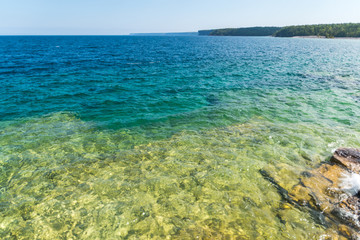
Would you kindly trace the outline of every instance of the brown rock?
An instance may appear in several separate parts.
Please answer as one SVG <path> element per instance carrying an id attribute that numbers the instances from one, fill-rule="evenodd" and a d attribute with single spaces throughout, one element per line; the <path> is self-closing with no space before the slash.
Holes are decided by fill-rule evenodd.
<path id="1" fill-rule="evenodd" d="M 339 182 L 342 176 L 348 173 L 348 170 L 343 167 L 335 164 L 324 164 L 319 167 L 308 172 L 301 177 L 299 184 L 295 185 L 289 193 L 289 195 L 294 201 L 303 206 L 307 206 L 324 214 L 324 215 L 332 227 L 338 230 L 338 232 L 350 239 L 359 237 L 358 232 L 360 228 L 359 222 L 357 220 L 360 215 L 360 200 L 358 196 L 353 196 L 349 197 L 344 200 L 340 197 L 342 193 L 339 187 Z M 357 216 L 357 218 L 350 217 L 348 216 Z"/>
<path id="2" fill-rule="evenodd" d="M 332 229 L 337 229 L 337 232 L 349 239 L 360 239 L 360 193 L 354 196 L 347 196 L 340 189 L 340 181 L 343 176 L 352 172 L 360 173 L 360 149 L 350 148 L 340 148 L 335 151 L 330 163 L 324 163 L 315 169 L 308 171 L 302 173 L 299 182 L 291 187 L 287 184 L 288 178 L 281 179 L 281 169 L 272 169 L 272 174 L 262 173 L 268 180 L 270 179 L 285 197 L 288 202 L 300 206 L 307 206 L 319 213 L 323 214 L 326 222 L 330 225 Z M 291 176 L 291 174 L 286 175 Z"/>
<path id="3" fill-rule="evenodd" d="M 326 213 L 330 213 L 334 208 L 337 201 L 338 195 L 334 189 L 338 189 L 338 183 L 339 179 L 345 170 L 341 166 L 326 164 L 322 164 L 320 167 L 309 172 L 306 176 L 302 176 L 299 183 L 293 187 L 292 191 L 289 192 L 289 196 L 297 202 L 302 205 L 307 205 L 322 212 Z"/>
<path id="4" fill-rule="evenodd" d="M 342 224 L 339 224 L 338 227 L 339 232 L 341 232 L 344 236 L 348 237 L 345 239 L 351 239 L 354 235 L 355 234 L 351 232 L 348 227 Z"/>
<path id="5" fill-rule="evenodd" d="M 350 225 L 355 227 L 360 228 L 359 220 L 360 214 L 360 198 L 357 196 L 350 196 L 338 204 L 339 209 L 336 209 L 335 215 L 337 213 L 339 218 L 346 222 Z"/>
<path id="6" fill-rule="evenodd" d="M 335 163 L 343 166 L 349 170 L 358 173 L 360 172 L 360 149 L 350 148 L 340 148 L 335 151 L 331 160 L 331 161 Z"/>

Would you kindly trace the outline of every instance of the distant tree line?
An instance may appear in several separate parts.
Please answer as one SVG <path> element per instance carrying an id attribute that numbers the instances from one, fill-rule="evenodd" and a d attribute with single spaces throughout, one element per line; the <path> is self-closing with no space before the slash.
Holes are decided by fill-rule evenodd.
<path id="1" fill-rule="evenodd" d="M 198 35 L 205 36 L 207 36 L 211 34 L 211 32 L 215 31 L 213 30 L 199 30 L 198 33 Z"/>
<path id="2" fill-rule="evenodd" d="M 342 24 L 330 24 L 308 25 L 291 26 L 283 27 L 260 27 L 238 28 L 231 28 L 208 30 L 202 30 L 198 31 L 198 35 L 223 36 L 268 36 L 283 37 L 306 36 L 320 36 L 328 38 L 341 37 L 360 37 L 360 23 L 344 23 Z"/>
<path id="3" fill-rule="evenodd" d="M 306 36 L 322 36 L 327 38 L 342 37 L 360 37 L 360 24 L 350 23 L 343 24 L 326 24 L 312 25 L 290 26 L 281 28 L 281 29 L 273 34 L 276 37 L 283 37 Z"/>
<path id="4" fill-rule="evenodd" d="M 227 28 L 223 29 L 207 30 L 201 30 L 199 31 L 199 35 L 221 36 L 270 36 L 272 35 L 277 31 L 281 29 L 280 27 L 250 27 L 248 28 Z"/>

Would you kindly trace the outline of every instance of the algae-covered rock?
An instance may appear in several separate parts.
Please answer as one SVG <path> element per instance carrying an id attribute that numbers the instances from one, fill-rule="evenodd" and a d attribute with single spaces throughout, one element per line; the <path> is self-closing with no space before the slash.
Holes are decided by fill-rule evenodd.
<path id="1" fill-rule="evenodd" d="M 359 232 L 360 230 L 360 183 L 356 182 L 360 179 L 352 176 L 360 172 L 360 150 L 352 148 L 342 148 L 336 150 L 333 155 L 330 162 L 321 164 L 318 168 L 301 172 L 297 177 L 293 177 L 295 171 L 289 167 L 280 166 L 278 167 L 270 166 L 260 171 L 262 175 L 274 185 L 285 200 L 295 207 L 308 210 L 321 224 L 329 228 L 329 235 L 331 239 L 342 237 L 358 239 L 360 236 Z M 350 178 L 350 184 L 359 184 L 359 186 L 351 187 L 351 191 L 343 187 L 346 178 Z M 282 216 L 286 216 L 285 211 L 291 211 L 285 208 L 280 211 Z M 333 229 L 335 229 L 335 235 L 340 235 L 335 238 Z M 296 178 L 296 183 L 293 182 Z"/>

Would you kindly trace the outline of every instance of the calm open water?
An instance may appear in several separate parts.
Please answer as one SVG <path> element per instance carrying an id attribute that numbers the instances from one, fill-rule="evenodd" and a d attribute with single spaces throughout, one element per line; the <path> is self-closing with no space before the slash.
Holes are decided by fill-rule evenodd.
<path id="1" fill-rule="evenodd" d="M 259 170 L 270 165 L 288 166 L 296 181 L 301 171 L 317 167 L 320 162 L 328 160 L 332 150 L 340 146 L 360 147 L 360 40 L 296 39 L 261 37 L 204 37 L 56 36 L 50 37 L 0 37 L 0 239 L 308 239 L 319 239 L 334 231 L 322 225 L 306 211 L 287 204 L 272 185 L 261 176 Z"/>

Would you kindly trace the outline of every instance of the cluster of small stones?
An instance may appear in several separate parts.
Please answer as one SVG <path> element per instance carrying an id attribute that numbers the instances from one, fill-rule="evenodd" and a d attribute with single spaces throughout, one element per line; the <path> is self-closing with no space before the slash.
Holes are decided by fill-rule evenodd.
<path id="1" fill-rule="evenodd" d="M 353 173 L 360 174 L 360 149 L 348 148 L 339 148 L 334 153 L 330 161 L 322 164 L 317 168 L 310 171 L 302 172 L 299 182 L 291 187 L 285 184 L 283 174 L 271 174 L 265 170 L 261 172 L 263 176 L 272 182 L 287 201 L 298 207 L 308 209 L 310 213 L 316 214 L 321 223 L 332 229 L 336 229 L 340 236 L 337 237 L 331 236 L 330 239 L 360 239 L 360 192 L 354 195 L 346 194 L 341 188 L 341 182 L 344 176 L 348 176 Z"/>

